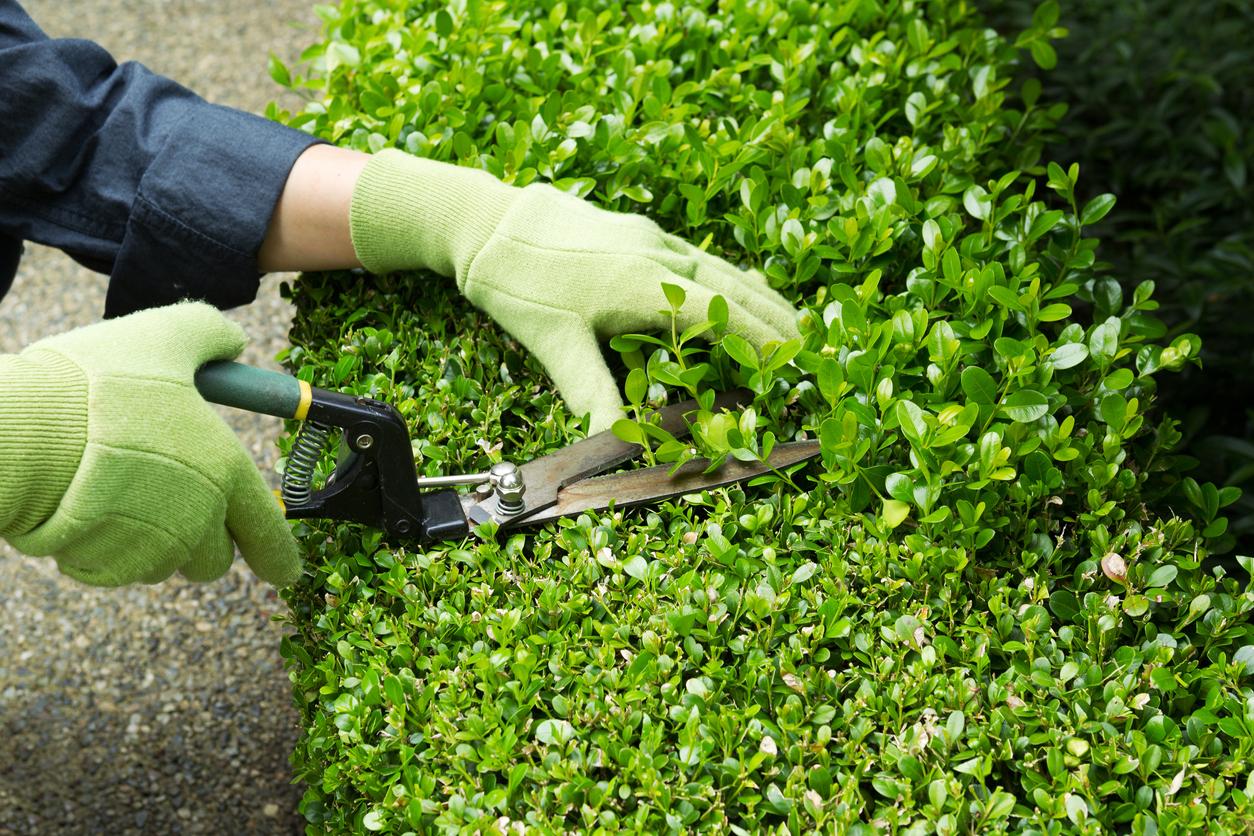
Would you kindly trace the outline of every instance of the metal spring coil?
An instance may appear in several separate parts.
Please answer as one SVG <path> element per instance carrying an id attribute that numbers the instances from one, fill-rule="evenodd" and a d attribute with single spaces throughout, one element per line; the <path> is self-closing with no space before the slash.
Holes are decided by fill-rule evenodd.
<path id="1" fill-rule="evenodd" d="M 284 501 L 289 506 L 298 507 L 307 503 L 311 499 L 313 478 L 318 463 L 321 458 L 325 442 L 332 427 L 328 425 L 310 421 L 302 424 L 295 439 L 284 470 L 281 493 Z"/>

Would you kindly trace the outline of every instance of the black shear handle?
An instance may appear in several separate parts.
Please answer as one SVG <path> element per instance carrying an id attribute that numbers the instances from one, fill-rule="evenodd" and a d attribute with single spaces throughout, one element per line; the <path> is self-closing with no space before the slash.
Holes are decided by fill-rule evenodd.
<path id="1" fill-rule="evenodd" d="M 451 490 L 420 493 L 407 424 L 393 405 L 364 397 L 355 397 L 310 386 L 307 382 L 283 374 L 229 361 L 215 361 L 204 365 L 195 375 L 195 386 L 207 401 L 259 413 L 303 421 L 325 428 L 338 427 L 344 432 L 334 483 L 314 492 L 301 505 L 284 504 L 288 519 L 318 518 L 351 521 L 379 528 L 400 539 L 435 540 L 459 539 L 468 533 L 468 524 L 457 493 Z"/>

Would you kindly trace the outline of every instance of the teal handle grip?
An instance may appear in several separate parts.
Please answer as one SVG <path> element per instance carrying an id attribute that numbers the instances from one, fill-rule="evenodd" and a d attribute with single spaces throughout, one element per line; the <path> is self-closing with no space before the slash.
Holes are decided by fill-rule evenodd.
<path id="1" fill-rule="evenodd" d="M 212 361 L 201 367 L 195 374 L 194 381 L 200 395 L 210 402 L 283 418 L 303 418 L 302 402 L 302 384 L 295 377 L 231 361 Z"/>

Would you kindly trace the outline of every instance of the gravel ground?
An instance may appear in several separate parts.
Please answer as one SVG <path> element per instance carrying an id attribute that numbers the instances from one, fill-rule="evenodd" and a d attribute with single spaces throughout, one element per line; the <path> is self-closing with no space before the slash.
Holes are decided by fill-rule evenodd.
<path id="1" fill-rule="evenodd" d="M 305 824 L 296 811 L 302 788 L 292 785 L 288 756 L 298 736 L 297 716 L 278 649 L 282 628 L 269 620 L 285 605 L 240 562 L 219 582 L 194 586 L 177 578 L 158 586 L 105 590 L 84 587 L 58 574 L 52 561 L 24 558 L 0 541 L 0 834 L 299 834 Z M 285 24 L 318 25 L 307 0 L 73 0 L 22 0 L 29 13 L 53 37 L 87 37 L 101 43 L 120 60 L 136 60 L 187 85 L 211 101 L 259 113 L 272 98 L 293 111 L 301 102 L 283 97 L 264 70 L 269 50 L 291 64 L 314 35 Z M 50 249 L 29 245 L 13 289 L 0 305 L 0 351 L 14 352 L 38 338 L 99 320 L 107 281 Z M 228 314 L 253 336 L 244 362 L 277 368 L 271 357 L 284 346 L 292 310 L 278 295 L 279 276 L 268 276 L 256 303 Z M 222 410 L 266 473 L 272 474 L 281 421 Z"/>

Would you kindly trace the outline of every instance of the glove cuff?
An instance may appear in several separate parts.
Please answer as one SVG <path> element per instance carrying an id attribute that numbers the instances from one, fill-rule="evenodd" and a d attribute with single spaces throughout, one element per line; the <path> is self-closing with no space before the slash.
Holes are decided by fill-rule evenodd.
<path id="1" fill-rule="evenodd" d="M 416 157 L 395 149 L 388 149 L 373 156 L 360 175 L 351 199 L 350 222 L 352 241 L 357 257 L 369 271 L 380 274 L 407 269 L 427 269 L 456 279 L 460 290 L 464 289 L 469 264 L 492 235 L 516 197 L 516 190 L 485 171 Z"/>
<path id="2" fill-rule="evenodd" d="M 57 509 L 79 466 L 87 440 L 87 376 L 73 361 L 51 352 L 40 352 L 37 361 L 23 355 L 0 355 L 0 463 L 0 536 L 7 539 L 25 534 L 47 520 Z"/>

